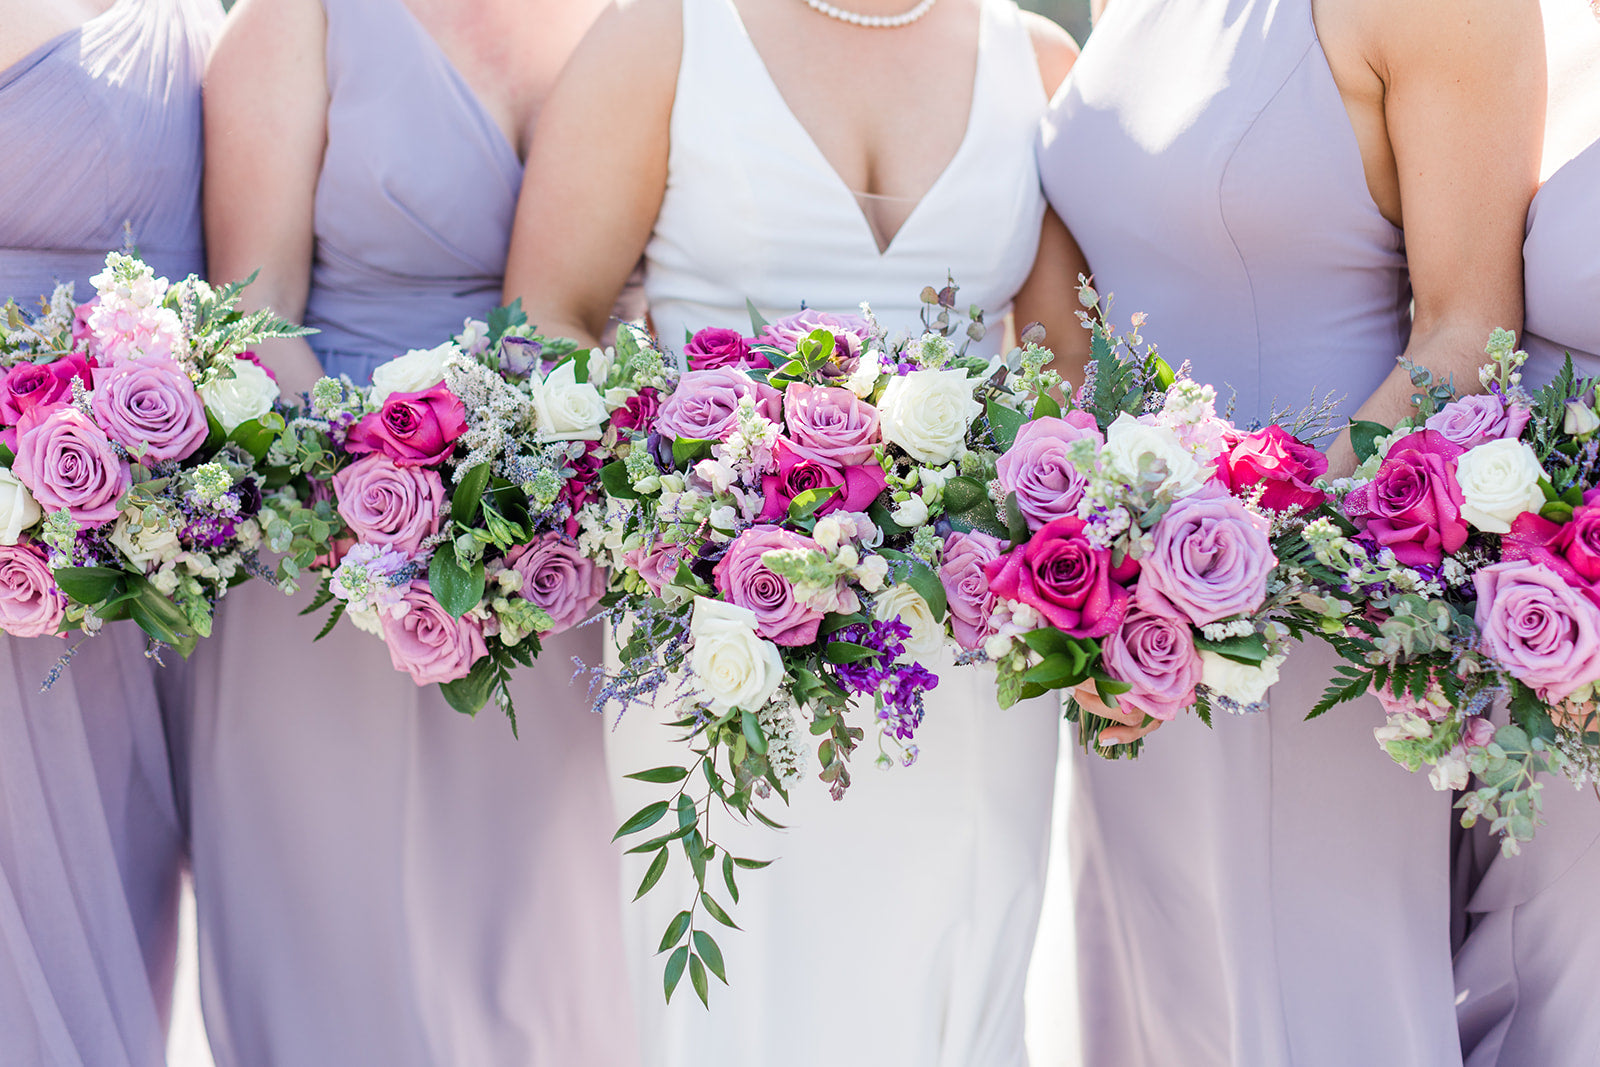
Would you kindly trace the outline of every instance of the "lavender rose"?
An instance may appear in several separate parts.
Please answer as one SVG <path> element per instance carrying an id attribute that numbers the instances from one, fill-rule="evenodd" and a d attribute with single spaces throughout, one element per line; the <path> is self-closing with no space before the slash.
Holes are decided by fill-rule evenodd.
<path id="1" fill-rule="evenodd" d="M 1077 505 L 1087 485 L 1087 479 L 1067 458 L 1072 442 L 1087 439 L 1103 445 L 1104 441 L 1091 415 L 1075 409 L 1066 418 L 1044 417 L 1032 420 L 1023 425 L 1010 449 L 998 459 L 996 470 L 997 479 L 1008 493 L 1016 493 L 1018 507 L 1032 531 L 1056 519 L 1076 514 Z"/>
<path id="2" fill-rule="evenodd" d="M 52 409 L 37 409 L 24 415 L 19 425 L 18 447 L 13 472 L 45 510 L 67 510 L 81 525 L 98 526 L 117 518 L 119 500 L 132 483 L 128 461 L 118 456 L 110 440 L 90 418 L 75 408 L 62 406 Z"/>
<path id="3" fill-rule="evenodd" d="M 1255 611 L 1266 597 L 1266 580 L 1277 562 L 1270 545 L 1268 519 L 1250 511 L 1222 487 L 1211 483 L 1199 492 L 1176 502 L 1151 531 L 1153 548 L 1142 560 L 1143 578 L 1196 625 L 1206 625 L 1228 617 Z"/>
<path id="4" fill-rule="evenodd" d="M 857 315 L 828 313 L 809 308 L 766 325 L 757 340 L 759 344 L 769 345 L 791 354 L 797 350 L 799 343 L 817 329 L 829 330 L 835 337 L 835 358 L 852 360 L 860 356 L 863 344 L 871 329 L 867 320 Z"/>
<path id="5" fill-rule="evenodd" d="M 1600 608 L 1547 566 L 1520 560 L 1500 563 L 1480 569 L 1473 575 L 1478 597 L 1475 621 L 1481 633 L 1484 650 L 1512 675 L 1534 689 L 1544 701 L 1559 702 L 1600 677 Z"/>
<path id="6" fill-rule="evenodd" d="M 1107 637 L 1102 646 L 1102 664 L 1109 675 L 1134 687 L 1118 698 L 1122 707 L 1167 722 L 1195 702 L 1195 687 L 1200 683 L 1204 669 L 1188 621 L 1147 583 L 1140 583 L 1132 605 L 1119 628 Z"/>
<path id="7" fill-rule="evenodd" d="M 332 479 L 339 514 L 362 543 L 391 546 L 410 555 L 418 554 L 424 540 L 438 531 L 445 498 L 444 486 L 437 472 L 427 468 L 399 466 L 385 454 L 374 454 L 365 457 L 334 475 Z"/>
<path id="8" fill-rule="evenodd" d="M 816 640 L 823 612 L 798 598 L 790 581 L 776 574 L 761 561 L 764 552 L 785 549 L 820 550 L 820 546 L 810 538 L 770 525 L 759 525 L 750 528 L 736 538 L 714 570 L 715 586 L 727 601 L 755 612 L 757 633 L 781 646 L 801 646 Z"/>
<path id="9" fill-rule="evenodd" d="M 206 440 L 208 429 L 204 404 L 185 370 L 169 359 L 148 357 L 128 360 L 95 370 L 95 387 L 90 410 L 110 438 L 136 454 L 156 460 L 188 458 Z"/>
<path id="10" fill-rule="evenodd" d="M 784 392 L 784 414 L 794 443 L 813 457 L 839 466 L 868 463 L 873 458 L 874 448 L 881 442 L 878 411 L 846 389 L 795 383 Z"/>
<path id="11" fill-rule="evenodd" d="M 751 350 L 750 342 L 736 330 L 715 328 L 708 328 L 698 332 L 686 343 L 683 352 L 690 368 L 697 371 L 722 367 L 770 368 L 771 362 L 767 356 Z"/>
<path id="12" fill-rule="evenodd" d="M 1425 428 L 1439 433 L 1448 440 L 1464 449 L 1471 449 L 1493 440 L 1518 438 L 1530 418 L 1530 410 L 1524 405 L 1510 403 L 1496 394 L 1476 394 L 1463 397 L 1450 403 L 1426 420 Z"/>
<path id="13" fill-rule="evenodd" d="M 583 620 L 603 595 L 606 583 L 603 571 L 557 534 L 548 533 L 530 544 L 516 547 L 506 554 L 506 561 L 523 579 L 520 595 L 549 614 L 555 624 L 553 629 L 541 633 L 540 637 L 565 631 Z"/>
<path id="14" fill-rule="evenodd" d="M 624 555 L 625 566 L 635 570 L 657 596 L 661 596 L 666 588 L 671 586 L 677 574 L 680 563 L 688 562 L 684 546 L 658 538 L 652 545 L 628 550 Z"/>
<path id="15" fill-rule="evenodd" d="M 945 540 L 943 558 L 938 573 L 946 594 L 951 628 L 954 638 L 963 649 L 978 650 L 994 631 L 991 621 L 995 600 L 984 568 L 1002 555 L 1004 543 L 995 537 L 979 532 L 953 532 Z"/>
<path id="16" fill-rule="evenodd" d="M 31 544 L 0 545 L 0 632 L 19 638 L 32 638 L 56 633 L 64 617 L 65 601 L 42 552 Z"/>
<path id="17" fill-rule="evenodd" d="M 450 616 L 432 595 L 427 581 L 413 581 L 403 596 L 406 612 L 398 617 L 385 613 L 380 616 L 382 633 L 395 669 L 409 674 L 418 686 L 454 681 L 466 677 L 476 661 L 488 654 L 480 623 L 472 620 L 470 615 L 459 620 Z"/>
<path id="18" fill-rule="evenodd" d="M 780 421 L 782 405 L 781 394 L 774 388 L 755 381 L 735 368 L 723 368 L 685 373 L 672 394 L 662 404 L 654 429 L 665 437 L 686 440 L 721 440 L 737 428 L 737 409 L 742 398 L 749 397 L 754 400 L 758 412 L 774 422 Z"/>

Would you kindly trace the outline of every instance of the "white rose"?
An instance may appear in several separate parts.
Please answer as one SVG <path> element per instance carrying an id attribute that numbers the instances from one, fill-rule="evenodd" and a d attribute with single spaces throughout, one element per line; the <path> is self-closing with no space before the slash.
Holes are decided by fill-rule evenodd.
<path id="1" fill-rule="evenodd" d="M 926 663 L 938 656 L 945 644 L 945 627 L 935 619 L 931 608 L 924 598 L 909 584 L 898 584 L 892 586 L 878 598 L 874 606 L 874 617 L 881 621 L 889 621 L 897 618 L 908 626 L 912 632 L 905 642 L 904 661 Z"/>
<path id="2" fill-rule="evenodd" d="M 41 509 L 27 488 L 6 467 L 0 467 L 0 545 L 15 545 L 23 531 L 38 521 L 42 516 Z"/>
<path id="3" fill-rule="evenodd" d="M 1437 791 L 1452 791 L 1466 789 L 1469 779 L 1470 769 L 1463 747 L 1457 746 L 1442 757 L 1429 773 L 1430 784 Z"/>
<path id="4" fill-rule="evenodd" d="M 1118 473 L 1131 481 L 1138 475 L 1142 464 L 1149 466 L 1148 460 L 1155 460 L 1167 474 L 1158 489 L 1175 499 L 1189 495 L 1199 490 L 1205 484 L 1205 475 L 1193 452 L 1183 444 L 1170 428 L 1145 425 L 1127 413 L 1121 413 L 1108 429 L 1101 456 Z"/>
<path id="5" fill-rule="evenodd" d="M 167 563 L 177 559 L 184 551 L 179 540 L 177 529 L 173 526 L 163 528 L 153 524 L 143 526 L 136 535 L 132 531 L 133 523 L 124 515 L 118 519 L 108 539 L 127 561 L 147 572 L 155 570 Z"/>
<path id="6" fill-rule="evenodd" d="M 538 418 L 541 438 L 547 440 L 598 440 L 602 434 L 602 426 L 608 416 L 605 401 L 592 384 L 577 382 L 575 364 L 569 361 L 557 368 L 541 383 L 530 385 Z"/>
<path id="7" fill-rule="evenodd" d="M 963 369 L 918 370 L 890 379 L 878 404 L 880 424 L 884 438 L 902 449 L 919 463 L 941 465 L 958 458 L 966 451 L 966 438 L 971 423 L 983 410 L 972 394 L 973 384 Z"/>
<path id="8" fill-rule="evenodd" d="M 1593 407 L 1579 400 L 1569 400 L 1566 405 L 1563 421 L 1563 432 L 1569 435 L 1582 437 L 1594 434 L 1600 427 L 1600 417 Z"/>
<path id="9" fill-rule="evenodd" d="M 783 661 L 776 645 L 756 635 L 756 616 L 752 611 L 724 602 L 696 596 L 690 629 L 694 642 L 689 659 L 699 690 L 713 710 L 719 713 L 734 708 L 754 712 L 764 706 L 776 693 L 784 677 Z"/>
<path id="10" fill-rule="evenodd" d="M 1512 520 L 1525 511 L 1537 513 L 1546 501 L 1537 482 L 1546 476 L 1532 448 L 1524 442 L 1508 439 L 1486 442 L 1468 451 L 1458 459 L 1457 476 L 1463 499 L 1461 517 L 1483 532 L 1502 534 L 1509 532 Z"/>
<path id="11" fill-rule="evenodd" d="M 891 515 L 895 523 L 906 529 L 912 529 L 922 526 L 928 521 L 929 511 L 926 503 L 920 495 L 913 495 L 894 509 Z"/>
<path id="12" fill-rule="evenodd" d="M 234 359 L 232 378 L 215 378 L 197 389 L 205 407 L 223 428 L 224 432 L 230 433 L 240 425 L 267 414 L 280 394 L 279 386 L 261 366 L 248 360 Z"/>
<path id="13" fill-rule="evenodd" d="M 1213 692 L 1244 706 L 1253 705 L 1264 700 L 1269 689 L 1280 680 L 1279 667 L 1286 657 L 1281 655 L 1270 657 L 1259 665 L 1241 663 L 1210 651 L 1200 651 L 1203 669 L 1202 683 Z"/>
<path id="14" fill-rule="evenodd" d="M 372 374 L 371 402 L 376 406 L 382 404 L 390 394 L 424 391 L 444 382 L 446 374 L 446 366 L 451 359 L 460 356 L 460 351 L 454 343 L 448 342 L 433 349 L 410 351 L 377 367 Z"/>

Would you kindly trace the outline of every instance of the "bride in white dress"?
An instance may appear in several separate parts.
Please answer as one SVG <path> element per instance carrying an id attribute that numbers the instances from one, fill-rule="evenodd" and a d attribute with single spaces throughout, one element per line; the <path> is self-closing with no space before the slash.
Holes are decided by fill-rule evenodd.
<path id="1" fill-rule="evenodd" d="M 801 308 L 851 313 L 865 300 L 888 331 L 920 329 L 920 290 L 954 275 L 961 305 L 978 304 L 994 326 L 974 351 L 998 352 L 1008 309 L 1026 324 L 1075 280 L 1034 273 L 1042 244 L 1070 249 L 1070 237 L 1044 206 L 1032 154 L 1039 116 L 1077 54 L 1065 32 L 1003 0 L 856 1 L 854 14 L 815 0 L 624 0 L 601 19 L 569 64 L 545 111 L 530 158 L 507 273 L 506 299 L 520 297 L 543 333 L 595 340 L 641 253 L 646 260 L 645 293 L 655 331 L 672 346 L 702 327 L 748 328 L 747 297 L 771 320 Z M 731 989 L 713 983 L 709 1012 L 685 985 L 664 1005 L 658 941 L 685 898 L 672 875 L 624 915 L 645 1062 L 666 1067 L 1018 1066 L 1024 1064 L 1023 992 L 1043 891 L 1060 713 L 1051 698 L 998 709 L 991 672 L 944 663 L 916 740 L 922 756 L 912 768 L 875 769 L 871 734 L 857 752 L 850 793 L 836 804 L 813 771 L 772 814 L 789 828 L 739 827 L 716 835 L 738 855 L 778 858 L 773 867 L 744 875 L 735 931 L 717 929 Z M 622 774 L 676 761 L 662 714 L 634 708 L 609 737 L 608 756 L 620 815 L 658 798 L 660 787 L 622 781 Z M 1075 322 L 1044 321 L 1053 342 L 1083 344 Z M 864 25 L 852 15 L 888 16 L 889 25 Z"/>

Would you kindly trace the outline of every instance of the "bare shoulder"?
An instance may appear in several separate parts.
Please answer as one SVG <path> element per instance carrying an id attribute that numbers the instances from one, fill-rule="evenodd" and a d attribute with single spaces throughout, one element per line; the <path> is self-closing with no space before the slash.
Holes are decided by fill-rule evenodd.
<path id="1" fill-rule="evenodd" d="M 1539 0 L 1355 0 L 1339 4 L 1319 4 L 1319 18 L 1332 17 L 1341 21 L 1346 38 L 1359 42 L 1371 65 L 1386 82 L 1393 76 L 1404 76 L 1404 68 L 1459 71 L 1464 78 L 1493 78 L 1512 70 L 1542 69 L 1544 55 L 1542 18 Z"/>
<path id="2" fill-rule="evenodd" d="M 600 14 L 580 45 L 572 66 L 600 63 L 628 72 L 630 76 L 658 77 L 669 72 L 675 76 L 682 54 L 683 0 L 614 0 Z"/>
<path id="3" fill-rule="evenodd" d="M 240 0 L 232 8 L 208 61 L 207 83 L 238 76 L 270 80 L 324 69 L 326 18 L 321 0 Z"/>
<path id="4" fill-rule="evenodd" d="M 1054 21 L 1040 14 L 1024 11 L 1023 18 L 1033 46 L 1041 78 L 1048 96 L 1052 96 L 1070 71 L 1079 54 L 1079 46 L 1067 31 Z"/>

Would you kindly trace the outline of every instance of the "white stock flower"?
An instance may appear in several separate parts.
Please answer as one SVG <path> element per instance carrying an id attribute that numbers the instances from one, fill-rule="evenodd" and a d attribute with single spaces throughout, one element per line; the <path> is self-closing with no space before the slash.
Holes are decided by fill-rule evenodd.
<path id="1" fill-rule="evenodd" d="M 372 374 L 371 402 L 375 406 L 381 405 L 391 394 L 424 391 L 445 381 L 446 364 L 461 353 L 452 341 L 431 349 L 410 351 L 377 367 Z"/>
<path id="2" fill-rule="evenodd" d="M 888 560 L 884 557 L 874 554 L 866 557 L 855 566 L 853 576 L 859 585 L 867 592 L 874 593 L 883 587 L 888 573 Z"/>
<path id="3" fill-rule="evenodd" d="M 895 523 L 906 529 L 913 529 L 923 525 L 927 522 L 929 515 L 929 510 L 923 497 L 919 495 L 912 495 L 894 509 L 891 515 Z"/>
<path id="4" fill-rule="evenodd" d="M 891 379 L 878 402 L 881 429 L 885 439 L 898 446 L 919 463 L 941 465 L 958 458 L 966 451 L 966 438 L 972 421 L 981 413 L 982 407 L 973 395 L 973 384 L 963 369 L 917 370 Z"/>
<path id="5" fill-rule="evenodd" d="M 1452 791 L 1466 789 L 1469 780 L 1470 770 L 1464 747 L 1458 745 L 1441 757 L 1439 761 L 1429 772 L 1429 782 L 1436 791 Z"/>
<path id="6" fill-rule="evenodd" d="M 1600 427 L 1600 416 L 1593 407 L 1580 400 L 1570 400 L 1566 403 L 1563 421 L 1562 431 L 1569 435 L 1583 437 L 1594 434 Z"/>
<path id="7" fill-rule="evenodd" d="M 869 349 L 860 356 L 856 367 L 845 382 L 845 387 L 857 397 L 864 399 L 870 396 L 876 387 L 877 382 L 883 373 L 883 366 L 879 352 L 875 349 Z"/>
<path id="8" fill-rule="evenodd" d="M 537 413 L 541 438 L 548 440 L 599 440 L 608 412 L 604 400 L 593 384 L 576 382 L 576 365 L 570 361 L 557 368 L 541 383 L 529 383 Z"/>
<path id="9" fill-rule="evenodd" d="M 15 545 L 23 531 L 38 521 L 42 516 L 41 509 L 27 488 L 6 467 L 0 467 L 0 545 Z"/>
<path id="10" fill-rule="evenodd" d="M 926 664 L 939 654 L 945 643 L 945 628 L 934 616 L 931 608 L 924 598 L 909 584 L 898 584 L 892 586 L 878 597 L 874 605 L 874 617 L 882 622 L 897 618 L 911 629 L 910 636 L 906 639 L 903 660 Z"/>
<path id="11" fill-rule="evenodd" d="M 1130 482 L 1135 480 L 1146 460 L 1152 459 L 1160 463 L 1166 475 L 1158 490 L 1175 499 L 1192 494 L 1204 485 L 1206 475 L 1191 450 L 1182 443 L 1169 427 L 1146 425 L 1127 413 L 1121 413 L 1106 431 L 1106 443 L 1100 454 L 1105 463 Z"/>
<path id="12" fill-rule="evenodd" d="M 1457 476 L 1463 499 L 1460 511 L 1463 518 L 1479 530 L 1490 533 L 1508 533 L 1512 520 L 1525 511 L 1537 513 L 1544 503 L 1544 495 L 1538 483 L 1545 475 L 1532 448 L 1524 442 L 1510 439 L 1489 441 L 1468 451 L 1458 459 Z"/>
<path id="13" fill-rule="evenodd" d="M 694 642 L 689 659 L 699 691 L 711 708 L 719 713 L 732 708 L 754 712 L 764 706 L 777 692 L 784 676 L 783 661 L 776 645 L 759 637 L 755 632 L 756 618 L 752 611 L 725 602 L 695 597 L 690 629 Z"/>
<path id="14" fill-rule="evenodd" d="M 1244 664 L 1210 651 L 1201 651 L 1202 670 L 1202 684 L 1215 693 L 1246 706 L 1264 701 L 1269 689 L 1280 680 L 1279 668 L 1286 657 L 1281 655 L 1270 657 L 1259 665 Z"/>
<path id="15" fill-rule="evenodd" d="M 265 415 L 280 395 L 279 386 L 261 366 L 246 359 L 234 359 L 232 378 L 216 378 L 199 387 L 198 391 L 206 408 L 228 434 L 240 425 Z"/>
<path id="16" fill-rule="evenodd" d="M 610 377 L 615 364 L 615 350 L 596 347 L 590 349 L 587 364 L 587 382 L 597 388 L 603 387 Z"/>
<path id="17" fill-rule="evenodd" d="M 153 523 L 145 525 L 136 534 L 132 532 L 133 524 L 125 515 L 117 520 L 108 539 L 127 561 L 148 572 L 176 559 L 184 552 L 178 536 L 178 531 L 174 526 L 162 527 Z"/>

